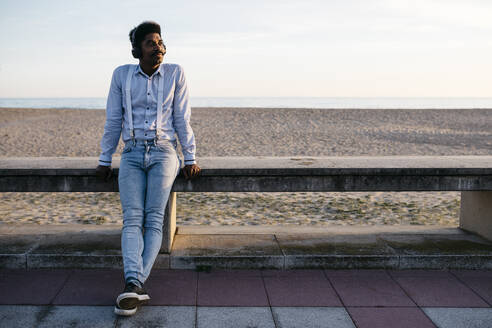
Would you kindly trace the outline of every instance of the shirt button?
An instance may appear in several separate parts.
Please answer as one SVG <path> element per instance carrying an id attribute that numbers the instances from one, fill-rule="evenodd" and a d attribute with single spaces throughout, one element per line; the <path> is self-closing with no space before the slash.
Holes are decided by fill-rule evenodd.
<path id="1" fill-rule="evenodd" d="M 148 123 L 148 121 L 145 121 L 145 123 Z"/>
<path id="2" fill-rule="evenodd" d="M 150 95 L 150 93 L 147 93 L 147 95 Z"/>
<path id="3" fill-rule="evenodd" d="M 145 133 L 145 136 L 147 136 L 147 133 Z"/>

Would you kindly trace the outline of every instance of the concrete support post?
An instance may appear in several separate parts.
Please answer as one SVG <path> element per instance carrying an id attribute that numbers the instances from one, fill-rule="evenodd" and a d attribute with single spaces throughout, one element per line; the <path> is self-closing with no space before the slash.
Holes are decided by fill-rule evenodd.
<path id="1" fill-rule="evenodd" d="M 462 191 L 461 196 L 460 223 L 460 228 L 477 234 L 488 240 L 492 241 L 492 191 Z"/>
<path id="2" fill-rule="evenodd" d="M 163 237 L 162 241 L 161 252 L 170 253 L 172 246 L 175 233 L 176 229 L 176 192 L 171 192 L 169 196 L 164 218 L 163 225 Z"/>

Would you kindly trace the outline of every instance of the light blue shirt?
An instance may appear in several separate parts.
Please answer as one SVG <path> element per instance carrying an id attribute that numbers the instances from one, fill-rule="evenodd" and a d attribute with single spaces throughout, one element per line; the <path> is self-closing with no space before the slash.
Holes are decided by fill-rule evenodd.
<path id="1" fill-rule="evenodd" d="M 159 69 L 150 76 L 143 72 L 139 65 L 125 65 L 117 67 L 113 73 L 106 109 L 106 120 L 101 145 L 102 152 L 99 158 L 99 165 L 110 166 L 112 161 L 112 156 L 116 150 L 121 135 L 124 142 L 131 141 L 130 128 L 128 122 L 126 106 L 125 84 L 129 68 L 134 70 L 131 85 L 131 93 L 132 113 L 134 133 L 137 140 L 153 140 L 156 135 L 157 108 L 159 80 L 164 78 L 164 91 L 162 107 L 162 120 L 160 138 L 174 141 L 176 132 L 182 149 L 185 165 L 195 164 L 195 154 L 196 148 L 194 134 L 190 124 L 191 110 L 189 102 L 189 94 L 183 69 L 178 64 L 160 64 Z"/>

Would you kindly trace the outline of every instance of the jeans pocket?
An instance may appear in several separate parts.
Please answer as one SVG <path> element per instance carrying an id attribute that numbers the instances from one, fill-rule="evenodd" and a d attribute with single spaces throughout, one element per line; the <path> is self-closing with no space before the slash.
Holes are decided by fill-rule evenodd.
<path id="1" fill-rule="evenodd" d="M 175 148 L 172 143 L 173 142 L 167 141 L 164 142 L 160 141 L 155 144 L 157 145 L 155 145 L 158 150 L 164 152 L 175 152 Z"/>
<path id="2" fill-rule="evenodd" d="M 123 150 L 122 153 L 123 154 L 130 152 L 133 148 L 133 146 L 131 142 L 127 142 L 125 145 Z"/>

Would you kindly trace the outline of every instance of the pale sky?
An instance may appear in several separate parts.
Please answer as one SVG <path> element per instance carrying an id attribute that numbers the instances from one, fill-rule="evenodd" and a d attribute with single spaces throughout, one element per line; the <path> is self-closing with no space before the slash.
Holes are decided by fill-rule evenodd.
<path id="1" fill-rule="evenodd" d="M 321 97 L 492 97 L 492 0 L 395 0 L 245 1 L 216 0 L 202 1 L 128 1 L 124 0 L 70 1 L 0 0 L 0 97 L 107 97 L 112 71 L 119 65 L 139 62 L 132 58 L 128 31 L 144 20 L 155 20 L 160 24 L 168 51 L 164 60 L 184 66 L 192 97 L 198 97 L 270 97 L 296 96 Z"/>

